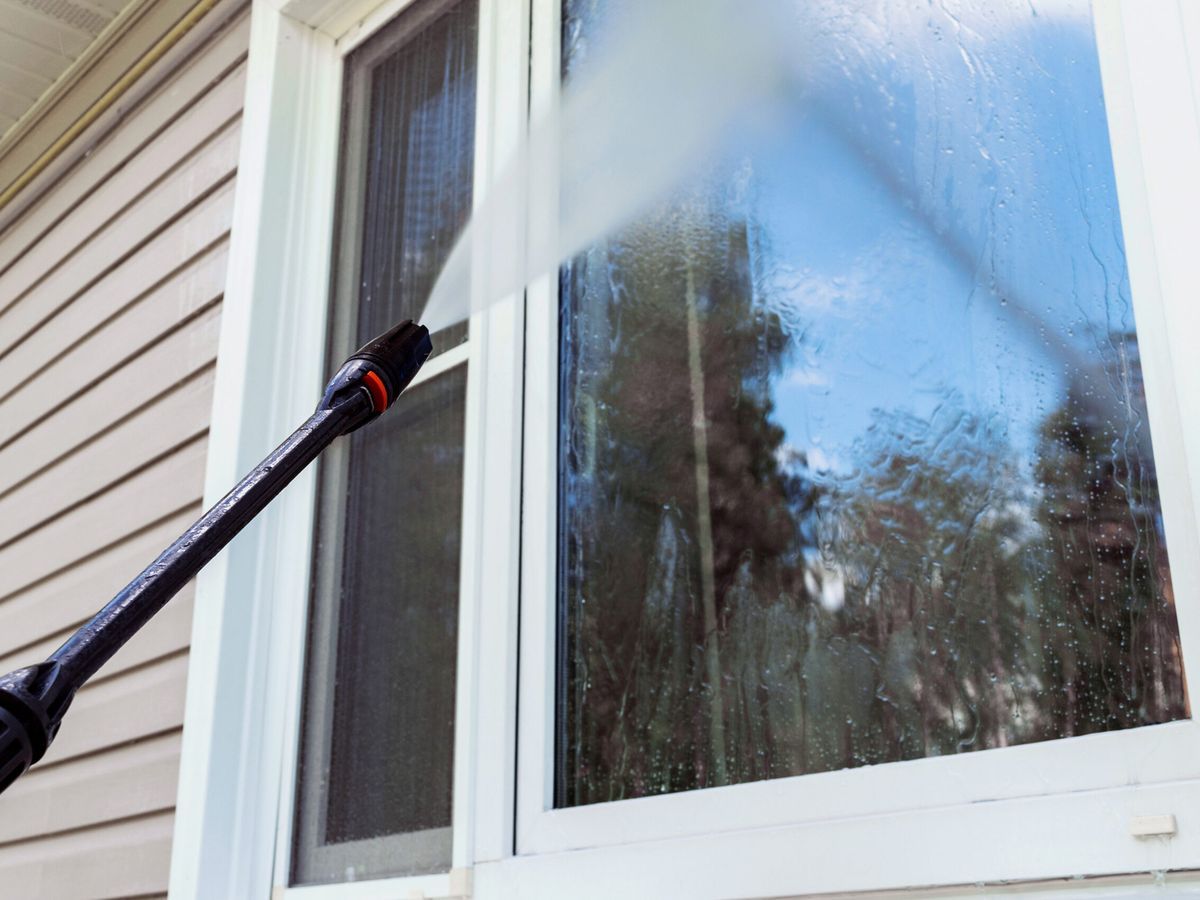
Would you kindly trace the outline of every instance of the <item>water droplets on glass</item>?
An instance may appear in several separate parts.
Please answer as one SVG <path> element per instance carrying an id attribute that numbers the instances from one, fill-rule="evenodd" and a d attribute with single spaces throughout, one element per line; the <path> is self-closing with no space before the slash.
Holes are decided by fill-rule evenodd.
<path id="1" fill-rule="evenodd" d="M 804 4 L 816 54 L 806 98 L 764 144 L 735 151 L 625 230 L 580 255 L 562 271 L 559 595 L 563 645 L 560 649 L 557 803 L 572 805 L 997 747 L 1176 720 L 1188 716 L 1176 617 L 1090 10 L 1086 2 L 941 4 L 880 2 Z M 564 0 L 564 67 L 583 57 L 602 7 L 589 0 Z"/>

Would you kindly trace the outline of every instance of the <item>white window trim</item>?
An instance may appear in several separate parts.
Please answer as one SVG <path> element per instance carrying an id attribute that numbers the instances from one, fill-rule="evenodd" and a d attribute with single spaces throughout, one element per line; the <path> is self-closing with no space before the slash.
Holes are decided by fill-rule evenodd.
<path id="1" fill-rule="evenodd" d="M 566 809 L 553 810 L 557 475 L 557 295 L 553 281 L 529 289 L 517 847 L 524 896 L 547 897 L 585 871 L 587 888 L 574 896 L 756 896 L 891 889 L 919 885 L 951 885 L 1200 867 L 1200 724 L 1193 720 L 978 753 L 911 761 Z M 1200 610 L 1195 601 L 1200 559 L 1196 514 L 1188 486 L 1200 475 L 1200 409 L 1187 410 L 1200 399 L 1196 373 L 1169 364 L 1190 359 L 1184 348 L 1200 347 L 1200 272 L 1194 247 L 1200 187 L 1193 172 L 1178 180 L 1200 157 L 1187 49 L 1176 3 L 1126 4 L 1097 2 L 1096 23 L 1160 481 L 1168 539 L 1190 697 L 1200 696 Z M 557 42 L 542 37 L 533 42 L 533 105 L 553 104 L 560 76 Z M 1154 811 L 1176 815 L 1180 832 L 1168 841 L 1132 837 L 1131 819 Z M 535 35 L 557 33 L 559 0 L 534 0 Z M 1138 153 L 1178 154 L 1164 165 L 1166 184 L 1154 184 Z M 1165 253 L 1180 253 L 1177 289 L 1168 289 Z M 1170 246 L 1151 237 L 1166 230 L 1175 239 Z"/>
<path id="2" fill-rule="evenodd" d="M 452 874 L 323 887 L 285 888 L 315 487 L 310 470 L 202 574 L 198 584 L 171 881 L 175 899 L 282 895 L 294 899 L 474 896 L 486 898 L 745 897 L 1200 868 L 1200 727 L 1194 721 L 1007 749 L 566 810 L 550 810 L 557 437 L 557 278 L 548 277 L 472 319 L 468 387 Z M 342 57 L 410 0 L 254 0 L 243 141 L 206 478 L 206 501 L 215 500 L 311 410 L 322 387 Z M 1200 209 L 1200 122 L 1192 87 L 1200 84 L 1200 37 L 1200 8 L 1173 0 L 1145 3 L 1096 0 L 1097 31 L 1160 481 L 1177 487 L 1162 497 L 1191 697 L 1200 697 L 1200 532 L 1191 484 L 1200 484 L 1200 367 L 1188 367 L 1200 336 L 1200 255 L 1193 246 L 1195 210 Z M 555 102 L 558 80 L 557 0 L 482 0 L 475 196 L 522 139 L 527 101 L 535 111 Z M 1170 840 L 1129 837 L 1132 815 L 1175 813 L 1180 833 Z M 520 723 L 516 718 L 518 609 L 521 621 Z M 501 237 L 520 253 L 521 227 Z M 534 227 L 545 227 L 545 210 L 534 209 Z"/>
<path id="3" fill-rule="evenodd" d="M 200 576 L 193 632 L 170 888 L 172 898 L 223 898 L 273 895 L 292 898 L 459 897 L 471 894 L 471 862 L 502 857 L 512 845 L 515 750 L 516 626 L 519 518 L 520 434 L 523 304 L 513 298 L 471 318 L 468 346 L 430 364 L 422 380 L 469 354 L 454 784 L 452 871 L 439 875 L 374 880 L 357 884 L 288 888 L 291 819 L 316 485 L 315 469 L 308 470 Z M 249 468 L 311 413 L 323 387 L 343 57 L 412 1 L 341 2 L 255 0 L 252 13 L 246 104 L 206 477 L 205 503 L 213 503 Z M 496 165 L 524 134 L 528 67 L 513 64 L 528 52 L 528 7 L 520 0 L 481 0 L 475 171 L 477 200 Z M 495 252 L 519 252 L 518 246 L 496 246 Z"/>

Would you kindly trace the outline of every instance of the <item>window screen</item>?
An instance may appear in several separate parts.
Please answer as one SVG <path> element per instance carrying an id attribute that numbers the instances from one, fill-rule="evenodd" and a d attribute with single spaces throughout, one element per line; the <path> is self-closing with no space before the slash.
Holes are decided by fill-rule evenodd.
<path id="1" fill-rule="evenodd" d="M 293 858 L 293 882 L 315 883 L 448 870 L 450 859 L 465 381 L 465 364 L 413 386 L 387 416 L 336 445 L 322 462 Z M 403 318 L 415 318 L 470 209 L 473 166 L 478 0 L 418 3 L 346 59 L 335 284 L 331 312 L 331 366 L 336 366 L 353 348 Z M 466 338 L 462 328 L 434 337 L 439 350 Z"/>
<path id="2" fill-rule="evenodd" d="M 1086 2 L 959 2 L 954 9 L 899 0 L 862 6 L 809 4 L 816 60 L 808 95 L 768 148 L 733 154 L 627 229 L 584 253 L 562 271 L 557 804 L 568 806 L 993 748 L 1167 722 L 1188 716 L 1175 607 L 1090 7 Z M 628 1 L 564 0 L 565 74 L 585 59 L 602 19 Z"/>

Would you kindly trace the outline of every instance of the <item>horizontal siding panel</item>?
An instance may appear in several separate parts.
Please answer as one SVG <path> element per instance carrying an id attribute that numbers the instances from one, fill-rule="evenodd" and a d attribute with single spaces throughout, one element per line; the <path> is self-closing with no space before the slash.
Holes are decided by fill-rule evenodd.
<path id="1" fill-rule="evenodd" d="M 206 439 L 200 439 L 149 467 L 137 475 L 37 530 L 0 550 L 0 597 L 6 597 L 100 550 L 133 532 L 199 500 L 201 496 L 207 445 Z"/>
<path id="2" fill-rule="evenodd" d="M 249 16 L 245 13 L 238 22 L 201 53 L 196 55 L 169 80 L 142 103 L 128 113 L 122 124 L 102 140 L 73 168 L 29 208 L 0 235 L 0 272 L 5 269 L 48 229 L 94 191 L 147 142 L 221 80 L 222 75 L 245 59 L 248 38 Z"/>
<path id="3" fill-rule="evenodd" d="M 55 267 L 67 254 L 84 245 L 106 222 L 147 189 L 166 177 L 174 177 L 173 170 L 196 153 L 197 149 L 223 130 L 236 129 L 236 121 L 244 88 L 244 66 L 240 68 L 217 88 L 205 95 L 195 107 L 184 114 L 92 193 L 65 219 L 19 258 L 0 277 L 0 296 L 18 295 Z"/>
<path id="4" fill-rule="evenodd" d="M 65 718 L 61 731 L 44 758 L 42 764 L 55 765 L 70 759 L 121 745 L 182 727 L 188 655 L 181 654 L 99 683 L 86 685 L 77 695 Z"/>
<path id="5" fill-rule="evenodd" d="M 219 308 L 211 308 L 179 330 L 174 332 L 147 351 L 58 408 L 31 428 L 0 447 L 0 491 L 6 490 L 95 436 L 111 424 L 134 412 L 178 383 L 214 363 L 219 329 Z"/>
<path id="6" fill-rule="evenodd" d="M 109 824 L 102 827 L 53 836 L 0 848 L 0 900 L 29 900 L 35 896 L 57 900 L 107 900 L 111 898 L 140 896 L 163 891 L 167 885 L 174 814 L 165 812 L 137 819 Z"/>
<path id="7" fill-rule="evenodd" d="M 94 684 L 187 649 L 189 642 L 195 590 L 194 583 L 190 582 L 95 675 L 90 683 Z M 90 601 L 85 618 L 70 622 L 68 627 L 32 645 L 28 645 L 0 659 L 0 672 L 7 672 L 43 661 L 66 641 L 84 621 L 111 599 L 110 596 L 98 596 L 93 593 L 87 594 Z M 141 568 L 130 571 L 131 579 Z M 150 554 L 144 562 L 149 563 L 154 557 Z"/>
<path id="8" fill-rule="evenodd" d="M 196 502 L 131 535 L 98 555 L 75 564 L 0 603 L 0 653 L 7 655 L 33 643 L 46 634 L 57 634 L 86 619 L 136 575 L 201 514 L 200 503 Z"/>
<path id="9" fill-rule="evenodd" d="M 0 356 L 0 396 L 7 395 L 46 363 L 55 341 L 70 342 L 85 336 L 165 280 L 174 278 L 173 273 L 198 261 L 198 257 L 228 235 L 232 217 L 232 182 L 196 206 L 67 306 L 45 317 L 38 327 Z"/>
<path id="10" fill-rule="evenodd" d="M 4 433 L 17 434 L 45 415 L 46 397 L 71 397 L 98 380 L 107 372 L 131 360 L 180 324 L 219 300 L 223 294 L 227 256 L 223 245 L 119 313 L 87 337 L 74 336 L 61 327 L 41 329 L 36 342 L 41 349 L 41 358 L 50 361 L 34 371 L 17 390 L 0 400 L 0 418 L 5 424 Z"/>
<path id="11" fill-rule="evenodd" d="M 83 445 L 77 450 L 0 497 L 0 545 L 61 513 L 65 510 L 135 472 L 180 445 L 205 433 L 210 419 L 215 371 L 210 366 L 115 427 Z M 163 428 L 163 422 L 171 422 L 172 428 Z"/>
<path id="12" fill-rule="evenodd" d="M 41 329 L 57 326 L 59 317 L 66 316 L 71 320 L 63 324 L 62 335 L 83 334 L 159 283 L 227 235 L 232 217 L 233 182 L 229 182 L 215 193 L 182 217 L 70 304 L 43 319 L 38 330 L 26 336 L 26 340 L 33 340 Z M 0 353 L 0 365 L 6 374 L 5 393 L 28 378 L 46 359 L 23 349 L 24 344 L 20 343 L 5 353 Z M 8 436 L 0 436 L 1 445 Z"/>
<path id="13" fill-rule="evenodd" d="M 48 767 L 37 766 L 4 793 L 4 816 L 0 817 L 0 844 L 92 826 L 107 820 L 129 818 L 167 810 L 174 806 L 178 773 L 181 733 L 177 731 L 142 741 L 114 751 L 100 753 Z"/>
<path id="14" fill-rule="evenodd" d="M 216 360 L 240 143 L 250 15 L 248 5 L 185 60 L 169 57 L 172 70 L 147 94 L 120 98 L 103 135 L 85 138 L 69 167 L 48 176 L 39 196 L 0 215 L 0 480 L 0 673 L 38 662 L 64 642 L 200 516 Z M 195 589 L 190 582 L 79 691 L 46 758 L 0 798 L 0 899 L 162 897 L 167 886 Z"/>
<path id="15" fill-rule="evenodd" d="M 71 304 L 46 321 L 0 359 L 0 399 L 4 399 L 27 382 L 64 347 L 72 347 L 93 335 L 111 319 L 125 314 L 131 305 L 146 304 L 194 311 L 197 297 L 210 298 L 222 291 L 228 257 L 229 197 L 222 192 L 187 214 L 169 230 Z"/>
<path id="16" fill-rule="evenodd" d="M 107 224 L 103 230 L 73 253 L 60 265 L 32 284 L 7 273 L 0 278 L 0 338 L 3 342 L 0 352 L 5 351 L 52 313 L 70 301 L 161 231 L 179 215 L 227 181 L 236 169 L 241 128 L 234 124 L 184 163 L 172 176 L 151 189 Z"/>

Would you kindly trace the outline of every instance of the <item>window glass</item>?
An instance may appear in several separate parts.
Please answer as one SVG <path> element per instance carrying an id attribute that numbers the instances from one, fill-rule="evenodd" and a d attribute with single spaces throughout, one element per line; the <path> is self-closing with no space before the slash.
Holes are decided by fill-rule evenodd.
<path id="1" fill-rule="evenodd" d="M 465 364 L 410 388 L 389 415 L 334 446 L 322 461 L 293 865 L 294 882 L 313 883 L 448 870 L 450 864 L 452 788 L 465 392 Z M 453 3 L 420 3 L 347 58 L 335 284 L 332 311 L 331 367 L 338 365 L 353 348 L 403 318 L 414 318 L 471 207 L 478 0 Z M 435 339 L 440 348 L 465 336 L 462 329 Z"/>
<path id="2" fill-rule="evenodd" d="M 631 226 L 576 258 L 561 274 L 559 649 L 556 804 L 569 806 L 1125 729 L 1187 717 L 1179 639 L 1090 8 L 1086 2 L 965 0 L 951 4 L 882 0 L 862 4 L 806 3 L 816 57 L 807 95 L 769 145 L 729 154 Z M 618 3 L 563 0 L 564 75 L 587 58 L 589 37 Z"/>

